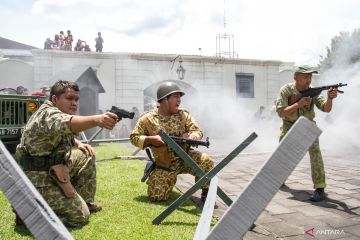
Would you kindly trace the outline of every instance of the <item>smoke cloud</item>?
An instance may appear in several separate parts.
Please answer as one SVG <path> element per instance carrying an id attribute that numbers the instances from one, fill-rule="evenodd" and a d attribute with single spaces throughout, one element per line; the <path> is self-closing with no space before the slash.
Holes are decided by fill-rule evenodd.
<path id="1" fill-rule="evenodd" d="M 243 152 L 270 152 L 274 150 L 278 143 L 280 120 L 276 113 L 271 112 L 271 106 L 264 106 L 263 114 L 256 114 L 259 110 L 260 106 L 256 108 L 252 108 L 232 97 L 228 97 L 224 94 L 217 92 L 200 92 L 197 101 L 190 102 L 186 101 L 184 105 L 189 109 L 191 113 L 204 131 L 204 136 L 210 138 L 210 142 L 215 139 L 215 145 L 211 146 L 218 152 L 227 154 L 238 145 L 253 132 L 257 133 L 258 137 Z"/>
<path id="2" fill-rule="evenodd" d="M 232 149 L 240 143 L 249 135 L 253 132 L 257 132 L 258 138 L 243 152 L 273 152 L 278 145 L 279 128 L 281 123 L 280 117 L 275 113 L 271 111 L 271 106 L 265 106 L 263 113 L 259 118 L 255 116 L 260 106 L 256 108 L 247 106 L 242 99 L 234 99 L 234 97 L 228 97 L 219 91 L 215 92 L 208 92 L 204 93 L 199 90 L 200 94 L 199 99 L 193 102 L 185 100 L 186 107 L 196 119 L 206 135 L 215 140 L 222 140 L 216 143 L 223 145 L 211 147 L 218 149 L 224 147 L 227 149 Z M 312 86 L 317 86 L 341 83 L 347 83 L 348 85 L 338 90 L 344 90 L 344 94 L 339 93 L 337 98 L 333 100 L 333 107 L 331 113 L 326 113 L 321 111 L 315 107 L 315 111 L 316 115 L 315 120 L 318 126 L 323 132 L 320 137 L 320 147 L 324 155 L 341 156 L 353 156 L 360 153 L 360 142 L 359 138 L 360 128 L 359 120 L 360 116 L 360 105 L 358 100 L 360 91 L 360 63 L 351 65 L 348 63 L 338 62 L 330 69 L 313 79 Z M 323 91 L 322 93 L 326 100 L 327 91 Z M 351 54 L 345 51 L 337 54 Z M 289 83 L 295 80 L 289 79 Z M 345 59 L 340 57 L 337 59 Z"/>
<path id="3" fill-rule="evenodd" d="M 346 83 L 349 85 L 340 89 L 344 91 L 344 94 L 338 94 L 338 97 L 333 102 L 333 108 L 331 112 L 327 114 L 318 115 L 318 122 L 323 130 L 320 146 L 327 151 L 337 155 L 346 155 L 360 153 L 360 142 L 359 138 L 360 128 L 359 122 L 360 112 L 360 106 L 358 100 L 358 96 L 360 89 L 360 65 L 359 63 L 352 65 L 345 65 L 339 62 L 335 64 L 332 68 L 323 73 L 320 77 L 320 81 L 325 84 Z M 347 54 L 345 51 L 343 54 Z"/>

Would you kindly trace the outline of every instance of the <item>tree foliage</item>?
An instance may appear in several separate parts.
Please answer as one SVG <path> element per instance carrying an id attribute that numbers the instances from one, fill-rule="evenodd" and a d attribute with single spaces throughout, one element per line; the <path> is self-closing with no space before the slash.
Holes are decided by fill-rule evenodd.
<path id="1" fill-rule="evenodd" d="M 319 66 L 322 71 L 335 67 L 350 65 L 360 62 L 360 29 L 355 29 L 352 33 L 348 32 L 340 32 L 339 35 L 332 38 L 330 46 L 326 48 L 327 52 L 326 56 L 324 57 L 321 56 Z"/>

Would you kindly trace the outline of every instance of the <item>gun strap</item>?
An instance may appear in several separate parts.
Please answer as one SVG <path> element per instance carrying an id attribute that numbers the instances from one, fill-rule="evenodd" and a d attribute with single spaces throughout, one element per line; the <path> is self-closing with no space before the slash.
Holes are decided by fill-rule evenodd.
<path id="1" fill-rule="evenodd" d="M 147 148 L 146 146 L 145 151 L 148 156 L 150 160 L 150 161 L 155 162 L 155 160 L 152 153 L 151 149 L 148 147 Z"/>
<path id="2" fill-rule="evenodd" d="M 185 129 L 186 123 L 186 121 L 189 115 L 186 111 L 181 111 L 182 115 L 181 113 L 182 116 L 180 117 L 182 117 L 181 122 L 183 129 Z"/>

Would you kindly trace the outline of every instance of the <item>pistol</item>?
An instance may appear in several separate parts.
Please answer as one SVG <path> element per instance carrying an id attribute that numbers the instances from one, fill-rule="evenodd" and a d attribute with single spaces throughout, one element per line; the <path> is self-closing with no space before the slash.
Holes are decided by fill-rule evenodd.
<path id="1" fill-rule="evenodd" d="M 115 114 L 117 115 L 119 119 L 126 118 L 128 118 L 133 119 L 135 114 L 134 112 L 130 112 L 123 109 L 121 109 L 115 106 L 112 106 L 111 110 L 110 111 L 110 112 Z"/>

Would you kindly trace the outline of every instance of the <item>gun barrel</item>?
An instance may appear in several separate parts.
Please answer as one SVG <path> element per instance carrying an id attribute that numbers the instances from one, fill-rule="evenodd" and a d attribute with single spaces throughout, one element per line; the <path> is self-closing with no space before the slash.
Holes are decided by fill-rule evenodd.
<path id="1" fill-rule="evenodd" d="M 205 147 L 209 148 L 210 142 L 209 143 L 209 139 L 207 136 L 206 141 L 196 140 L 189 139 L 180 137 L 172 136 L 170 136 L 175 142 L 179 143 L 183 143 L 188 144 L 192 146 L 196 146 L 196 147 L 200 145 L 201 146 L 205 146 Z"/>
<path id="2" fill-rule="evenodd" d="M 336 84 L 324 86 L 321 88 L 326 89 L 335 88 L 347 86 L 347 84 L 339 83 L 337 84 Z"/>

